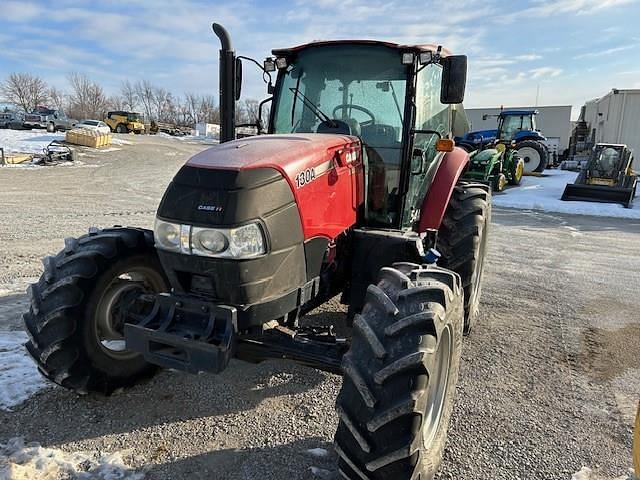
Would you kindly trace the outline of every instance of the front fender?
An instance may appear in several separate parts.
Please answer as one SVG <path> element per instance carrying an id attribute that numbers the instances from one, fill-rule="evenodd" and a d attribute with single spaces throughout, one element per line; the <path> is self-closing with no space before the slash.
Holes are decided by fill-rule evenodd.
<path id="1" fill-rule="evenodd" d="M 461 148 L 456 147 L 453 151 L 445 154 L 439 166 L 432 183 L 423 201 L 420 212 L 420 217 L 418 225 L 418 232 L 420 233 L 430 229 L 439 229 L 454 188 L 458 180 L 469 161 L 469 154 Z"/>

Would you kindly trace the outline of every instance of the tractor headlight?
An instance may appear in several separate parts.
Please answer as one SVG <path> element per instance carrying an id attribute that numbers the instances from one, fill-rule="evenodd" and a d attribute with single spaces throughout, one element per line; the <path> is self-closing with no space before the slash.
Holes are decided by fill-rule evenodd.
<path id="1" fill-rule="evenodd" d="M 258 256 L 266 252 L 265 242 L 261 227 L 255 223 L 251 223 L 238 228 L 229 230 L 229 237 L 230 241 L 229 248 L 230 256 L 237 258 L 248 258 Z"/>
<path id="2" fill-rule="evenodd" d="M 156 219 L 154 227 L 154 235 L 156 246 L 164 250 L 175 251 L 180 251 L 181 247 L 181 227 L 180 225 Z"/>
<path id="3" fill-rule="evenodd" d="M 200 254 L 199 252 L 204 255 L 216 254 L 225 251 L 229 245 L 228 238 L 221 231 L 203 228 L 194 227 L 192 231 L 191 244 L 193 254 Z"/>
<path id="4" fill-rule="evenodd" d="M 154 231 L 156 243 L 156 247 L 165 250 L 201 256 L 241 259 L 253 258 L 266 253 L 266 241 L 261 226 L 257 223 L 252 223 L 235 228 L 214 228 L 198 227 L 187 225 L 178 225 L 160 220 L 156 220 Z"/>

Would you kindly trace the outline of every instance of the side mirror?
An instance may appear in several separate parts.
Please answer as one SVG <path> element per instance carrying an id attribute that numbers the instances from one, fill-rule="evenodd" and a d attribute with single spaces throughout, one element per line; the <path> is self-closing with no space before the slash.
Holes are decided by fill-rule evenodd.
<path id="1" fill-rule="evenodd" d="M 242 79 L 242 63 L 241 59 L 237 58 L 236 57 L 235 80 L 235 100 L 238 101 L 241 95 Z"/>
<path id="2" fill-rule="evenodd" d="M 424 151 L 419 148 L 414 148 L 412 153 L 411 168 L 411 175 L 417 175 L 423 173 L 424 165 Z"/>
<path id="3" fill-rule="evenodd" d="M 441 89 L 441 103 L 446 104 L 458 104 L 463 103 L 466 84 L 467 66 L 467 56 L 462 55 L 450 56 L 442 58 L 441 63 L 443 67 Z"/>

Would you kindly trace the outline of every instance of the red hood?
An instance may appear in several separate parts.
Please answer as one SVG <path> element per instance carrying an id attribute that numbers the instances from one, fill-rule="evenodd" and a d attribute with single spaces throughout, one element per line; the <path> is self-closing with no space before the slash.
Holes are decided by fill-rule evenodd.
<path id="1" fill-rule="evenodd" d="M 293 164 L 306 164 L 315 160 L 325 160 L 327 151 L 360 141 L 355 137 L 332 134 L 304 134 L 270 135 L 253 136 L 224 143 L 206 150 L 194 156 L 188 161 L 188 165 L 193 167 L 217 169 L 249 169 L 267 167 L 287 170 Z"/>
<path id="2" fill-rule="evenodd" d="M 290 185 L 300 212 L 305 239 L 321 236 L 332 239 L 356 222 L 356 212 L 364 198 L 360 140 L 356 137 L 334 134 L 291 134 L 255 136 L 224 143 L 197 154 L 188 161 L 187 166 L 208 169 L 232 169 L 237 170 L 263 168 L 272 168 L 278 170 Z"/>

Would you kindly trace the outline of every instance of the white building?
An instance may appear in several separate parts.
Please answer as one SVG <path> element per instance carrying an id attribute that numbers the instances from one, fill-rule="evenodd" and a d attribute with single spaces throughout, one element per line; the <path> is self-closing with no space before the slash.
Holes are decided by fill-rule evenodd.
<path id="1" fill-rule="evenodd" d="M 640 89 L 614 89 L 603 97 L 589 101 L 584 105 L 581 117 L 587 124 L 590 130 L 590 139 L 596 143 L 621 143 L 626 144 L 633 150 L 636 157 L 640 156 Z"/>
<path id="2" fill-rule="evenodd" d="M 201 136 L 213 138 L 219 138 L 220 131 L 220 127 L 218 124 L 204 123 L 197 123 L 195 128 L 197 136 Z"/>
<path id="3" fill-rule="evenodd" d="M 568 105 L 562 106 L 542 106 L 534 107 L 530 106 L 518 107 L 504 107 L 505 110 L 536 110 L 540 113 L 536 116 L 537 127 L 549 140 L 550 145 L 557 145 L 558 153 L 560 153 L 569 146 L 569 140 L 571 133 L 571 112 L 572 106 Z M 500 107 L 496 108 L 465 108 L 470 123 L 471 131 L 495 129 L 497 126 L 497 119 L 495 115 L 500 114 Z M 484 115 L 494 115 L 487 118 L 483 120 Z"/>

